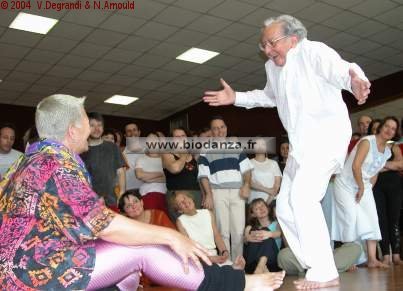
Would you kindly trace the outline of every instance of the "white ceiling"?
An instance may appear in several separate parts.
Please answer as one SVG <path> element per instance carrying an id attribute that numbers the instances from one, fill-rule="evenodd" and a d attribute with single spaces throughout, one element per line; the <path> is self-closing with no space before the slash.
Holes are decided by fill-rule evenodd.
<path id="1" fill-rule="evenodd" d="M 87 109 L 113 115 L 159 120 L 199 101 L 204 90 L 218 87 L 218 78 L 223 77 L 238 90 L 246 90 L 263 87 L 265 83 L 264 61 L 259 55 L 257 44 L 259 36 L 259 28 L 263 20 L 271 16 L 287 13 L 297 16 L 308 28 L 308 38 L 325 42 L 337 50 L 345 59 L 358 63 L 365 71 L 371 80 L 403 70 L 403 0 L 213 0 L 135 0 L 135 10 L 118 11 L 98 10 L 67 11 L 37 10 L 33 1 L 30 13 L 60 19 L 59 23 L 46 36 L 7 28 L 19 11 L 0 10 L 0 80 L 0 103 L 33 106 L 45 96 L 57 92 L 87 97 Z M 193 46 L 220 52 L 219 56 L 202 65 L 175 60 L 177 56 Z M 141 97 L 139 101 L 127 106 L 104 104 L 104 100 L 114 94 L 118 94 Z"/>

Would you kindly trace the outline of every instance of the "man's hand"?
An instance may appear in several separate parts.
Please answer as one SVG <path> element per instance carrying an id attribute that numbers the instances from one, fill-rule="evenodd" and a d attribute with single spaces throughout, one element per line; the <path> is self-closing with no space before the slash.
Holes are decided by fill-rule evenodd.
<path id="1" fill-rule="evenodd" d="M 367 99 L 370 92 L 370 89 L 371 83 L 367 81 L 360 79 L 353 69 L 350 69 L 349 72 L 351 79 L 351 86 L 353 93 L 355 97 L 358 101 L 358 105 L 361 105 L 365 103 Z"/>
<path id="2" fill-rule="evenodd" d="M 250 187 L 248 185 L 244 185 L 240 188 L 239 193 L 240 197 L 244 199 L 245 199 L 249 198 L 250 194 Z"/>
<path id="3" fill-rule="evenodd" d="M 221 77 L 220 81 L 222 86 L 223 86 L 223 90 L 217 91 L 207 91 L 205 92 L 205 96 L 203 97 L 203 101 L 207 103 L 211 106 L 215 106 L 230 105 L 235 103 L 235 92 Z"/>

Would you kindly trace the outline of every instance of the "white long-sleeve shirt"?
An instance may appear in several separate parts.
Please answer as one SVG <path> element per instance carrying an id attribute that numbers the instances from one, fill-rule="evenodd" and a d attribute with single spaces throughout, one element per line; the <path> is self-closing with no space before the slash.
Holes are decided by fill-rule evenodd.
<path id="1" fill-rule="evenodd" d="M 294 157 L 299 164 L 313 157 L 321 157 L 327 161 L 336 160 L 342 166 L 346 157 L 347 147 L 351 137 L 351 125 L 348 114 L 347 108 L 342 98 L 341 89 L 351 91 L 351 78 L 349 74 L 349 68 L 353 69 L 361 79 L 367 80 L 364 73 L 358 65 L 344 61 L 335 51 L 323 43 L 303 39 L 296 46 L 288 51 L 286 63 L 283 67 L 276 66 L 270 59 L 266 64 L 267 83 L 264 89 L 245 92 L 236 92 L 236 98 L 235 105 L 248 108 L 259 107 L 277 107 L 279 116 L 288 134 L 290 142 L 290 155 Z"/>

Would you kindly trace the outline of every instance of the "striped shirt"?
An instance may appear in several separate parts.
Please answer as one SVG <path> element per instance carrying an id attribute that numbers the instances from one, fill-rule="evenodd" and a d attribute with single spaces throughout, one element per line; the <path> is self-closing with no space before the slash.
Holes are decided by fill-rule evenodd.
<path id="1" fill-rule="evenodd" d="M 198 179 L 204 178 L 208 178 L 210 185 L 213 189 L 236 189 L 241 187 L 243 183 L 242 175 L 246 172 L 253 169 L 253 166 L 250 161 L 244 153 L 239 154 L 235 153 L 217 154 L 201 154 L 198 160 L 199 170 Z"/>

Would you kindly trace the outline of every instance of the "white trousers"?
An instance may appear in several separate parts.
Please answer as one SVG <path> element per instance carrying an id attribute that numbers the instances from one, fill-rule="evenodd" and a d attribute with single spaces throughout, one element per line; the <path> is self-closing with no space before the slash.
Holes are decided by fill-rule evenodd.
<path id="1" fill-rule="evenodd" d="M 236 257 L 243 254 L 243 234 L 245 226 L 245 200 L 240 197 L 239 193 L 239 189 L 212 189 L 216 221 L 218 229 L 228 250 L 230 251 L 232 261 L 235 261 Z"/>
<path id="2" fill-rule="evenodd" d="M 318 156 L 299 165 L 292 156 L 289 156 L 284 172 L 280 192 L 277 199 L 276 210 L 279 223 L 287 241 L 292 251 L 303 268 L 307 270 L 306 275 L 306 279 L 312 281 L 324 282 L 332 280 L 338 277 L 338 273 L 335 264 L 328 230 L 321 206 L 321 201 L 326 191 L 331 176 L 339 166 L 336 160 L 329 162 L 322 160 Z"/>

